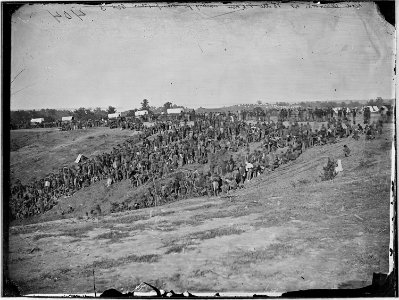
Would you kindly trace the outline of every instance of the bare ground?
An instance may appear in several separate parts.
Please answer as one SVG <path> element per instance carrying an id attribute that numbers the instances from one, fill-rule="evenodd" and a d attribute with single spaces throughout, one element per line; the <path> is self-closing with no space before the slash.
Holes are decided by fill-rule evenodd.
<path id="1" fill-rule="evenodd" d="M 24 293 L 84 293 L 93 291 L 92 269 L 95 270 L 97 291 L 102 291 L 111 287 L 126 291 L 131 290 L 142 281 L 150 282 L 166 290 L 185 291 L 247 291 L 256 292 L 285 291 L 314 288 L 333 288 L 371 285 L 372 272 L 388 272 L 390 162 L 392 128 L 378 139 L 371 141 L 347 139 L 331 145 L 311 149 L 289 164 L 255 179 L 230 197 L 200 198 L 180 201 L 160 207 L 108 215 L 95 219 L 73 218 L 12 227 L 10 233 L 9 266 L 11 278 L 18 283 Z M 319 175 L 329 156 L 341 159 L 344 171 L 332 181 L 321 182 Z M 352 150 L 351 157 L 344 158 L 342 149 L 344 143 Z M 123 187 L 113 189 L 114 197 L 119 197 Z M 69 200 L 65 198 L 60 205 L 66 205 Z"/>

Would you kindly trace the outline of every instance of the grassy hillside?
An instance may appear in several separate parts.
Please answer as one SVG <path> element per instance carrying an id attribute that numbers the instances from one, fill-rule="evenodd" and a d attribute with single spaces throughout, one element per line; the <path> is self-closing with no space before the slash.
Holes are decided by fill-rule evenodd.
<path id="1" fill-rule="evenodd" d="M 136 132 L 128 130 L 124 130 L 110 129 L 106 127 L 100 127 L 83 130 L 65 131 L 59 131 L 55 129 L 40 129 L 18 130 L 11 131 L 10 156 L 10 163 L 11 179 L 19 178 L 24 183 L 28 183 L 34 178 L 42 178 L 51 172 L 55 172 L 64 165 L 72 165 L 77 156 L 81 153 L 88 157 L 104 152 L 111 151 L 113 147 L 122 142 L 127 138 L 136 134 Z"/>
<path id="2" fill-rule="evenodd" d="M 61 293 L 92 292 L 92 270 L 95 269 L 97 291 L 113 287 L 123 291 L 131 290 L 142 281 L 150 282 L 166 290 L 189 291 L 285 291 L 312 288 L 360 287 L 371 283 L 372 272 L 388 272 L 389 212 L 391 129 L 376 140 L 371 141 L 347 139 L 331 145 L 310 149 L 294 161 L 270 173 L 257 178 L 229 197 L 199 198 L 175 202 L 164 206 L 108 215 L 94 219 L 81 219 L 79 214 L 72 218 L 10 228 L 10 262 L 11 278 L 17 282 L 24 293 Z M 125 197 L 128 189 L 123 182 L 107 189 L 99 182 L 75 197 L 62 199 L 59 205 L 72 205 L 82 212 L 97 202 L 104 203 Z M 343 172 L 331 181 L 320 181 L 320 174 L 329 156 L 342 160 Z M 346 143 L 352 151 L 351 156 L 344 157 L 342 149 Z"/>

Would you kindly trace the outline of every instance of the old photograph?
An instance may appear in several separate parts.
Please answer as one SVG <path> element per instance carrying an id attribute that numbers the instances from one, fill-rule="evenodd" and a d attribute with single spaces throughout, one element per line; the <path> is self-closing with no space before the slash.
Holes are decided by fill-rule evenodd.
<path id="1" fill-rule="evenodd" d="M 315 2 L 109 2 L 21 3 L 10 13 L 10 72 L 2 75 L 9 78 L 9 119 L 3 127 L 10 137 L 2 151 L 9 153 L 9 160 L 2 165 L 9 170 L 3 186 L 8 229 L 3 244 L 3 296 L 39 295 L 43 296 L 130 297 L 234 297 L 272 296 L 276 297 L 353 296 L 396 296 L 395 195 L 395 57 L 396 39 L 394 14 L 395 2 Z"/>

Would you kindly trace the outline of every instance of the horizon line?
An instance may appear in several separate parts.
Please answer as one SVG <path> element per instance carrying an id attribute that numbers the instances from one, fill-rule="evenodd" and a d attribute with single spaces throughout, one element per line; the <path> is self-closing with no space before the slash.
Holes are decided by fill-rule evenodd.
<path id="1" fill-rule="evenodd" d="M 242 103 L 227 105 L 216 107 L 205 107 L 201 106 L 194 108 L 182 105 L 184 107 L 190 109 L 214 109 L 230 107 L 234 106 L 257 105 L 261 106 L 264 105 L 275 105 L 282 102 L 288 103 L 289 105 L 293 105 L 298 104 L 302 102 L 310 102 L 308 103 L 317 102 L 335 102 L 339 103 L 344 102 L 366 102 L 372 100 L 377 100 L 375 99 L 370 99 L 364 100 L 319 100 L 303 101 L 305 100 L 294 102 L 289 102 L 281 100 L 282 101 L 266 102 L 262 102 L 261 104 L 255 103 Z M 81 107 L 69 107 L 53 108 L 49 107 L 45 108 L 46 107 L 36 108 L 20 108 L 14 109 L 10 108 L 10 111 L 15 111 L 38 110 L 47 109 L 64 110 L 76 110 L 83 107 L 83 108 L 91 110 L 94 109 L 99 108 L 102 110 L 106 110 L 110 106 L 115 107 L 116 111 L 119 112 L 127 111 L 136 109 L 140 111 L 140 108 L 127 108 L 123 106 L 118 106 L 109 105 L 105 107 L 98 106 L 94 107 L 90 106 L 90 107 L 79 106 Z M 395 101 L 395 98 L 381 98 L 385 101 Z M 159 106 L 155 108 L 159 108 L 163 106 Z"/>

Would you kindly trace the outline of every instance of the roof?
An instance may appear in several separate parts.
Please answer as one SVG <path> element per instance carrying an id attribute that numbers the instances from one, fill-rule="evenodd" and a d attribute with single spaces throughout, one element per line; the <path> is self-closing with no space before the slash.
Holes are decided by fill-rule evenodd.
<path id="1" fill-rule="evenodd" d="M 33 118 L 32 120 L 31 118 L 31 123 L 40 123 L 44 122 L 44 118 Z"/>
<path id="2" fill-rule="evenodd" d="M 179 114 L 184 111 L 184 108 L 169 108 L 171 109 L 167 109 L 167 113 L 170 114 Z"/>
<path id="3" fill-rule="evenodd" d="M 148 114 L 148 111 L 146 110 L 139 110 L 141 111 L 136 111 L 135 114 L 135 116 L 140 116 Z"/>
<path id="4" fill-rule="evenodd" d="M 115 118 L 117 118 L 121 116 L 121 113 L 111 113 L 113 114 L 108 114 L 108 118 L 110 119 Z"/>

